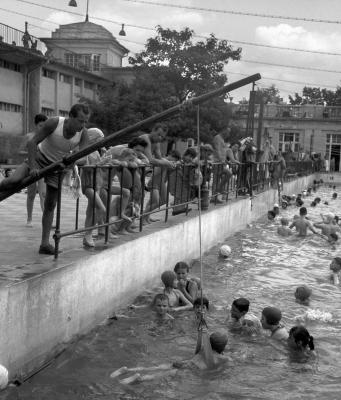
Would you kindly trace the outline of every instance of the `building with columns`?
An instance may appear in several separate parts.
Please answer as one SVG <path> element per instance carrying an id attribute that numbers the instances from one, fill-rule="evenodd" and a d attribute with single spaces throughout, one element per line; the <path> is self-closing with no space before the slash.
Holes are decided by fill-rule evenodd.
<path id="1" fill-rule="evenodd" d="M 21 141 L 24 134 L 33 130 L 34 122 L 34 116 L 38 113 L 42 113 L 48 116 L 67 116 L 71 105 L 77 102 L 81 96 L 94 100 L 97 96 L 99 87 L 114 86 L 116 82 L 123 80 L 130 82 L 133 78 L 130 68 L 122 68 L 122 59 L 128 54 L 128 50 L 118 42 L 111 32 L 101 26 L 88 21 L 76 23 L 62 25 L 53 32 L 51 38 L 37 39 L 28 33 L 26 24 L 25 32 L 20 31 L 0 23 L 0 163 L 16 161 L 15 150 Z"/>
<path id="2" fill-rule="evenodd" d="M 296 158 L 299 158 L 302 153 L 308 154 L 319 153 L 326 159 L 330 161 L 334 158 L 336 171 L 341 171 L 341 107 L 335 106 L 312 105 L 310 104 L 303 105 L 271 104 L 265 104 L 262 111 L 259 104 L 255 104 L 254 115 L 254 123 L 253 132 L 248 133 L 253 135 L 255 142 L 263 146 L 265 141 L 269 140 L 277 151 L 286 152 L 290 151 L 296 154 Z M 249 104 L 234 104 L 232 113 L 234 122 L 246 130 L 248 115 Z"/>

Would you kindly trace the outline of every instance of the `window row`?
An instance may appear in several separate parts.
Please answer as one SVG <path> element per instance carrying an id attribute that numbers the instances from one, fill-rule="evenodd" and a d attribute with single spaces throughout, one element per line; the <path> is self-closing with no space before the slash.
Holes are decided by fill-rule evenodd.
<path id="1" fill-rule="evenodd" d="M 100 71 L 100 54 L 87 54 L 69 53 L 65 53 L 64 56 L 65 63 L 70 66 L 77 68 L 82 69 L 89 71 Z"/>
<path id="2" fill-rule="evenodd" d="M 0 67 L 3 68 L 18 72 L 21 72 L 21 66 L 19 64 L 7 61 L 7 60 L 0 59 Z"/>
<path id="3" fill-rule="evenodd" d="M 59 81 L 64 83 L 71 84 L 72 84 L 73 76 L 61 73 L 59 73 Z M 48 70 L 44 68 L 42 72 L 43 76 L 51 79 L 55 79 L 56 77 L 56 72 L 54 71 Z M 91 82 L 87 81 L 84 81 L 84 88 L 92 90 L 96 89 L 95 88 L 95 84 Z M 82 79 L 78 78 L 75 78 L 74 83 L 75 86 L 80 87 L 82 86 Z"/>
<path id="4" fill-rule="evenodd" d="M 0 102 L 0 111 L 4 111 L 20 113 L 23 111 L 23 107 L 20 105 L 9 103 L 4 102 Z"/>

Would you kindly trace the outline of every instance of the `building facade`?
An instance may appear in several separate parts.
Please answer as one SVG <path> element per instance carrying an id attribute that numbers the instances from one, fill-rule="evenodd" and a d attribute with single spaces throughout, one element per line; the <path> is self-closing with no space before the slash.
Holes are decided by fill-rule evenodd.
<path id="1" fill-rule="evenodd" d="M 308 105 L 268 104 L 264 105 L 263 113 L 260 115 L 261 109 L 260 105 L 256 104 L 254 114 L 254 124 L 252 133 L 255 141 L 259 143 L 263 146 L 268 139 L 277 150 L 285 153 L 290 152 L 296 153 L 298 158 L 304 153 L 310 155 L 314 153 L 319 154 L 324 158 L 330 161 L 334 158 L 336 171 L 341 171 L 341 107 L 335 107 L 319 105 Z M 249 104 L 234 104 L 232 113 L 234 121 L 242 127 L 246 129 Z"/>
<path id="2" fill-rule="evenodd" d="M 93 100 L 97 98 L 99 87 L 112 86 L 120 80 L 131 80 L 132 74 L 128 68 L 122 68 L 122 59 L 128 54 L 128 49 L 121 45 L 111 33 L 100 25 L 87 21 L 78 23 L 62 25 L 52 33 L 52 37 L 39 39 L 32 37 L 27 31 L 27 24 L 25 31 L 20 31 L 0 23 L 0 163 L 10 163 L 18 161 L 15 152 L 22 139 L 24 134 L 34 129 L 34 116 L 38 113 L 42 113 L 48 116 L 67 116 L 71 105 L 79 101 L 79 97 L 85 97 Z"/>

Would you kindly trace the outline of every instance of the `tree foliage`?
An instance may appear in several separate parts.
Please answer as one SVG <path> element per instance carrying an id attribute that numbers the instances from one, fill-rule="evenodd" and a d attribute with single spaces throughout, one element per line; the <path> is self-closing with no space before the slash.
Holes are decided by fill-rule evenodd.
<path id="1" fill-rule="evenodd" d="M 340 106 L 341 104 L 341 87 L 337 87 L 335 91 L 324 88 L 314 87 L 304 87 L 301 95 L 295 93 L 294 97 L 289 96 L 289 100 L 290 104 L 296 105 L 313 104 L 317 105 Z"/>
<path id="2" fill-rule="evenodd" d="M 223 69 L 229 60 L 236 60 L 240 58 L 241 48 L 234 49 L 224 40 L 219 40 L 212 34 L 204 41 L 193 42 L 193 31 L 187 28 L 179 32 L 158 26 L 156 37 L 148 39 L 144 50 L 129 59 L 135 79 L 129 87 L 122 83 L 113 88 L 102 89 L 98 102 L 91 101 L 92 114 L 91 121 L 99 126 L 107 133 L 111 133 L 162 111 L 191 98 L 224 85 L 228 81 Z M 228 104 L 220 97 L 207 102 L 200 106 L 200 129 L 202 140 L 210 142 L 214 133 L 224 128 L 227 124 L 231 114 Z M 185 138 L 196 136 L 196 109 L 191 109 L 168 121 L 170 136 Z"/>
<path id="3" fill-rule="evenodd" d="M 256 95 L 259 95 L 255 98 L 257 99 L 258 98 L 259 99 L 261 95 L 263 98 L 264 104 L 272 103 L 279 104 L 284 100 L 280 97 L 280 92 L 278 88 L 273 84 L 266 88 L 258 88 Z"/>

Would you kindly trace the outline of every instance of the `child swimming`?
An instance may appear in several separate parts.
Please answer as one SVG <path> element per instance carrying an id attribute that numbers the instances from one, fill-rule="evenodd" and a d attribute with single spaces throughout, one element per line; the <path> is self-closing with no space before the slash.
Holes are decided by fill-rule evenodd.
<path id="1" fill-rule="evenodd" d="M 334 284 L 336 285 L 339 284 L 339 278 L 341 270 L 341 257 L 335 257 L 332 261 L 330 265 L 330 269 L 332 272 L 332 274 L 331 279 L 332 279 Z"/>
<path id="2" fill-rule="evenodd" d="M 281 218 L 280 223 L 281 221 L 281 225 L 282 226 L 278 227 L 277 232 L 280 236 L 284 236 L 284 237 L 292 235 L 293 233 L 289 227 L 289 220 L 286 218 Z"/>
<path id="3" fill-rule="evenodd" d="M 168 315 L 169 307 L 169 301 L 168 297 L 164 294 L 156 294 L 154 298 L 152 303 L 156 315 L 156 319 L 157 321 L 161 321 L 174 320 L 174 316 L 173 318 L 169 313 Z"/>
<path id="4" fill-rule="evenodd" d="M 291 230 L 294 226 L 295 227 L 297 232 L 298 232 L 298 236 L 302 237 L 306 237 L 308 229 L 312 231 L 315 235 L 317 233 L 315 229 L 313 227 L 311 223 L 307 218 L 307 210 L 305 207 L 301 207 L 299 211 L 299 218 L 294 219 L 294 220 L 289 227 Z"/>
<path id="5" fill-rule="evenodd" d="M 296 288 L 295 293 L 296 302 L 297 302 L 304 305 L 309 305 L 309 299 L 312 293 L 312 289 L 305 285 L 303 285 Z"/>
<path id="6" fill-rule="evenodd" d="M 181 261 L 175 264 L 174 271 L 176 273 L 178 282 L 177 287 L 188 300 L 192 303 L 197 298 L 199 289 L 197 281 L 188 277 L 189 269 L 189 265 L 185 262 Z"/>
<path id="7" fill-rule="evenodd" d="M 230 312 L 230 316 L 228 319 L 228 328 L 233 332 L 241 332 L 242 328 L 242 324 L 244 317 L 247 313 L 249 311 L 249 307 L 250 303 L 248 299 L 244 298 L 238 298 L 233 301 Z"/>
<path id="8" fill-rule="evenodd" d="M 272 307 L 267 307 L 263 309 L 261 317 L 261 322 L 263 329 L 271 331 L 271 338 L 278 340 L 286 340 L 288 337 L 288 333 L 286 329 L 280 322 L 282 317 L 282 313 L 278 308 Z"/>
<path id="9" fill-rule="evenodd" d="M 170 307 L 172 311 L 183 311 L 192 309 L 192 304 L 184 295 L 181 291 L 177 289 L 178 284 L 176 274 L 172 271 L 169 270 L 162 273 L 161 278 L 162 281 L 165 286 L 164 293 L 168 298 Z"/>
<path id="10" fill-rule="evenodd" d="M 306 352 L 308 346 L 310 351 L 313 351 L 315 347 L 314 344 L 314 340 L 312 336 L 311 336 L 306 328 L 302 326 L 295 326 L 289 330 L 289 336 L 287 340 L 288 346 L 290 349 L 301 352 Z"/>

